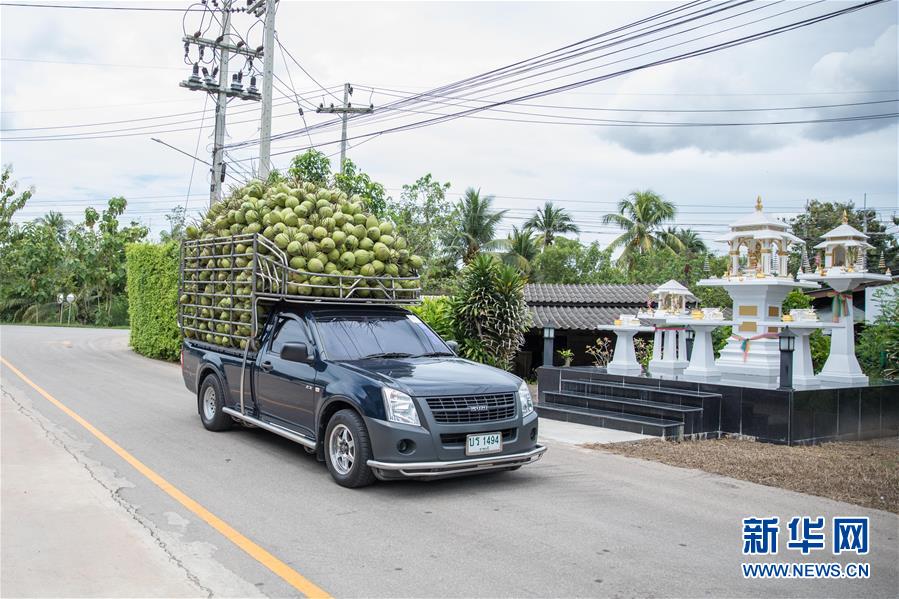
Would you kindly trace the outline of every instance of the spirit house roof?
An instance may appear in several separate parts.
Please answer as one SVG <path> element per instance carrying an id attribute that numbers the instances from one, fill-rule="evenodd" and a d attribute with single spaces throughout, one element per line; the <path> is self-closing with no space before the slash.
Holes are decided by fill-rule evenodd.
<path id="1" fill-rule="evenodd" d="M 842 224 L 821 236 L 825 240 L 814 246 L 817 249 L 827 249 L 835 246 L 871 248 L 875 247 L 866 242 L 869 236 L 848 224 L 848 214 L 844 211 Z"/>
<path id="2" fill-rule="evenodd" d="M 759 196 L 756 203 L 756 207 L 754 212 L 739 219 L 730 225 L 730 232 L 715 240 L 721 242 L 731 242 L 738 239 L 745 240 L 774 240 L 791 243 L 804 243 L 803 240 L 791 234 L 788 230 L 788 223 L 775 219 L 764 213 L 761 197 Z"/>

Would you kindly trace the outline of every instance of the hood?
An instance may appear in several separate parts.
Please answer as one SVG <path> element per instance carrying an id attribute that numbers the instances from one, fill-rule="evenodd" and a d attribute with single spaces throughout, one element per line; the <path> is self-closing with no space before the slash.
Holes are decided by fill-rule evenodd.
<path id="1" fill-rule="evenodd" d="M 418 397 L 467 395 L 516 391 L 521 382 L 518 377 L 500 369 L 459 358 L 433 358 L 372 359 L 343 362 L 342 366 L 358 372 L 386 385 Z"/>

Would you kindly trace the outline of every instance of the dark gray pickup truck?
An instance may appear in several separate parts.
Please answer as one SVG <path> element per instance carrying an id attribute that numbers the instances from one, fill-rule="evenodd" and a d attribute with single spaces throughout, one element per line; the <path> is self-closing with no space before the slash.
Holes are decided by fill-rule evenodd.
<path id="1" fill-rule="evenodd" d="M 379 479 L 409 478 L 428 479 L 498 470 L 512 470 L 539 459 L 546 449 L 538 443 L 537 417 L 528 388 L 521 379 L 507 372 L 457 357 L 452 347 L 412 313 L 400 306 L 418 303 L 421 289 L 417 277 L 365 276 L 331 273 L 324 277 L 292 268 L 282 249 L 259 233 L 185 241 L 182 245 L 178 324 L 183 332 L 182 371 L 187 388 L 195 394 L 200 418 L 207 429 L 222 432 L 237 422 L 264 429 L 297 442 L 326 463 L 334 479 L 343 486 L 360 487 Z"/>
<path id="2" fill-rule="evenodd" d="M 204 427 L 217 432 L 231 428 L 235 421 L 257 426 L 297 442 L 324 461 L 337 484 L 358 488 L 374 481 L 409 477 L 425 479 L 500 470 L 514 470 L 539 459 L 546 449 L 538 443 L 538 421 L 526 383 L 510 373 L 457 357 L 453 349 L 415 315 L 397 306 L 278 303 L 269 312 L 253 352 L 224 348 L 185 338 L 182 354 L 182 370 L 187 389 L 196 394 L 197 408 Z"/>

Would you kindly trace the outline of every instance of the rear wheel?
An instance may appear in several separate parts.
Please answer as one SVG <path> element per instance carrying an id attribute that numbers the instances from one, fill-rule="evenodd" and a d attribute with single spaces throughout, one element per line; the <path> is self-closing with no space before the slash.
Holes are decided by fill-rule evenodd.
<path id="1" fill-rule="evenodd" d="M 202 423 L 207 430 L 216 431 L 222 431 L 230 429 L 233 425 L 233 421 L 231 417 L 223 412 L 224 402 L 224 395 L 221 383 L 216 374 L 211 374 L 205 378 L 200 388 L 199 397 L 200 404 L 199 409 Z"/>
<path id="2" fill-rule="evenodd" d="M 376 480 L 374 473 L 367 463 L 372 457 L 371 443 L 363 420 L 356 412 L 347 409 L 339 411 L 333 415 L 327 426 L 325 437 L 325 460 L 329 471 L 336 482 L 342 486 L 353 488 L 363 487 L 372 483 Z"/>

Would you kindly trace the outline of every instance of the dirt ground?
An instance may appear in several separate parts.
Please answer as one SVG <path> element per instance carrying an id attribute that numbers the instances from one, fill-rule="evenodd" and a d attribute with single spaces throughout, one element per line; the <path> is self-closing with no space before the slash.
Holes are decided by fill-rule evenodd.
<path id="1" fill-rule="evenodd" d="M 892 512 L 899 513 L 899 438 L 890 438 L 859 442 L 840 442 L 794 447 L 736 439 L 724 439 L 678 442 L 654 440 L 614 444 L 591 444 L 586 447 L 687 468 L 693 468 L 759 484 L 777 487 Z"/>

